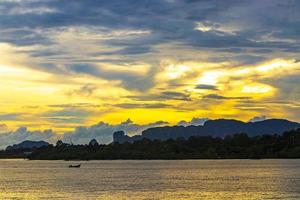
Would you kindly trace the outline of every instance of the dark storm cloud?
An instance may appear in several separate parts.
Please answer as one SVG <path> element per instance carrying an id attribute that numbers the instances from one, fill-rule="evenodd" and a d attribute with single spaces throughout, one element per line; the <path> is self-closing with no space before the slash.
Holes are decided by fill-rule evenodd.
<path id="1" fill-rule="evenodd" d="M 8 30 L 0 30 L 0 42 L 4 42 L 9 43 L 20 46 L 40 45 L 48 45 L 53 44 L 53 43 L 50 38 L 49 38 L 41 32 L 39 32 L 32 30 L 28 29 L 16 28 L 18 29 Z M 1 22 L 0 23 L 0 28 L 1 26 Z"/>
<path id="2" fill-rule="evenodd" d="M 72 72 L 84 74 L 101 78 L 108 80 L 120 80 L 122 81 L 122 85 L 126 88 L 134 89 L 143 90 L 147 89 L 154 85 L 152 78 L 154 68 L 151 68 L 149 72 L 145 75 L 144 75 L 128 72 L 113 70 L 105 70 L 98 66 L 97 66 L 90 64 L 76 64 L 72 65 L 68 65 L 66 66 L 69 71 Z"/>
<path id="3" fill-rule="evenodd" d="M 22 113 L 2 113 L 4 114 L 0 114 L 0 121 L 14 121 L 19 120 L 22 115 Z"/>
<path id="4" fill-rule="evenodd" d="M 213 85 L 201 84 L 199 86 L 198 84 L 195 88 L 197 89 L 208 90 L 218 90 L 216 86 Z"/>
<path id="5" fill-rule="evenodd" d="M 291 45 L 281 41 L 267 41 L 269 42 L 255 41 L 259 37 L 268 33 L 274 37 L 283 38 L 298 38 L 300 28 L 298 18 L 300 5 L 299 1 L 295 1 L 283 2 L 278 0 L 272 1 L 240 1 L 240 2 L 228 0 L 224 1 L 175 1 L 157 0 L 147 1 L 125 0 L 124 1 L 114 0 L 109 1 L 103 0 L 100 1 L 88 0 L 83 1 L 79 0 L 70 1 L 64 0 L 54 0 L 50 1 L 5 1 L 1 2 L 0 29 L 13 29 L 20 28 L 39 29 L 41 33 L 46 29 L 51 28 L 58 28 L 72 26 L 95 26 L 107 28 L 112 30 L 117 29 L 137 29 L 150 30 L 155 36 L 148 45 L 155 43 L 160 43 L 166 41 L 178 41 L 190 45 L 198 47 L 223 48 L 224 47 L 264 47 L 288 49 Z M 41 41 L 42 35 L 35 35 L 30 31 L 17 31 L 21 39 L 10 42 L 21 45 L 25 42 L 22 38 L 29 36 L 26 42 L 31 44 Z M 227 22 L 250 24 L 258 29 L 252 30 L 241 26 L 242 30 L 234 30 L 232 35 L 222 29 L 222 26 L 226 26 Z M 206 32 L 202 32 L 194 29 L 197 21 L 204 21 L 206 26 L 211 26 L 212 30 Z M 286 15 L 284 16 L 278 16 L 278 12 Z M 253 20 L 257 20 L 255 25 L 253 25 Z M 145 43 L 146 39 L 138 42 Z M 130 44 L 124 41 L 123 45 Z M 240 17 L 239 13 L 245 11 Z M 291 46 L 299 46 L 299 44 L 295 44 Z M 120 39 L 118 44 L 122 44 Z"/>
<path id="6" fill-rule="evenodd" d="M 232 97 L 224 96 L 216 94 L 211 94 L 203 96 L 204 99 L 209 99 L 224 100 L 248 100 L 252 98 L 250 97 Z"/>
<path id="7" fill-rule="evenodd" d="M 90 84 L 86 84 L 84 85 L 78 89 L 76 90 L 71 91 L 69 94 L 71 95 L 76 94 L 74 95 L 86 96 L 88 97 L 93 95 L 94 93 L 98 88 L 96 85 Z"/>
<path id="8" fill-rule="evenodd" d="M 123 49 L 118 51 L 112 52 L 114 54 L 128 55 L 143 54 L 148 53 L 152 51 L 151 48 L 152 47 L 142 46 L 138 47 L 134 46 L 135 47 L 127 47 Z"/>
<path id="9" fill-rule="evenodd" d="M 90 112 L 81 108 L 75 107 L 66 107 L 62 110 L 59 110 L 49 111 L 41 115 L 41 118 L 58 123 L 83 123 L 90 114 Z"/>
<path id="10" fill-rule="evenodd" d="M 262 82 L 273 85 L 273 86 L 277 88 L 278 92 L 277 93 L 277 100 L 280 101 L 299 101 L 300 95 L 300 88 L 298 87 L 300 84 L 300 82 L 299 73 L 296 72 L 295 74 L 287 75 L 283 75 L 279 77 L 275 77 L 263 80 Z"/>
<path id="11" fill-rule="evenodd" d="M 106 71 L 92 65 L 96 63 L 131 63 L 146 59 L 150 65 L 157 65 L 162 55 L 167 57 L 174 56 L 172 51 L 166 52 L 156 46 L 160 45 L 169 44 L 175 49 L 179 46 L 183 49 L 187 47 L 194 50 L 205 50 L 215 52 L 222 52 L 226 56 L 215 56 L 211 59 L 215 62 L 226 60 L 236 60 L 243 64 L 256 63 L 272 56 L 272 52 L 297 53 L 300 49 L 299 34 L 300 28 L 300 2 L 295 0 L 287 1 L 276 0 L 272 1 L 264 0 L 245 1 L 193 0 L 153 0 L 149 1 L 125 0 L 96 0 L 44 0 L 12 1 L 2 0 L 0 4 L 0 41 L 17 46 L 33 46 L 37 48 L 28 51 L 29 57 L 39 58 L 39 64 L 36 68 L 56 74 L 63 74 L 68 72 L 86 74 L 109 80 L 120 80 L 125 88 L 141 90 L 146 90 L 154 86 L 153 79 L 156 72 L 155 66 L 146 76 L 131 73 Z M 68 32 L 70 28 L 79 29 L 79 34 L 84 28 L 85 38 L 81 41 L 73 38 L 72 44 L 64 42 L 68 37 L 57 39 L 57 35 Z M 77 52 L 69 51 L 69 45 L 80 43 L 93 45 L 93 48 L 81 49 L 77 47 Z M 68 64 L 67 71 L 60 64 Z M 189 56 L 182 52 L 182 57 Z M 145 57 L 150 52 L 151 56 Z M 103 37 L 98 37 L 98 33 Z"/>
<path id="12" fill-rule="evenodd" d="M 165 92 L 160 93 L 160 96 L 166 99 L 179 100 L 186 101 L 190 101 L 191 99 L 190 100 L 190 95 L 186 93 L 178 92 L 167 91 Z"/>
<path id="13" fill-rule="evenodd" d="M 225 56 L 213 55 L 209 60 L 209 61 L 214 62 L 221 62 L 232 61 L 238 63 L 239 65 L 243 65 L 252 64 L 258 63 L 267 60 L 265 59 L 267 58 L 262 55 L 258 56 L 254 54 L 257 52 L 253 53 L 255 52 L 252 53 L 236 55 L 229 55 Z M 237 53 L 241 53 L 242 51 L 241 49 L 239 52 L 235 52 Z"/>
<path id="14" fill-rule="evenodd" d="M 142 95 L 130 96 L 126 96 L 126 98 L 127 98 L 138 101 L 164 101 L 169 100 L 186 101 L 191 101 L 190 95 L 188 93 L 178 92 L 169 91 L 165 91 L 158 94 L 148 95 Z"/>
<path id="15" fill-rule="evenodd" d="M 48 107 L 59 108 L 96 108 L 101 106 L 97 104 L 85 103 L 75 103 L 73 104 L 56 104 L 48 105 Z"/>
<path id="16" fill-rule="evenodd" d="M 130 109 L 133 108 L 141 108 L 152 109 L 161 108 L 159 109 L 164 108 L 173 108 L 174 106 L 167 104 L 159 103 L 147 104 L 143 104 L 127 103 L 123 103 L 121 104 L 113 105 L 117 107 Z"/>

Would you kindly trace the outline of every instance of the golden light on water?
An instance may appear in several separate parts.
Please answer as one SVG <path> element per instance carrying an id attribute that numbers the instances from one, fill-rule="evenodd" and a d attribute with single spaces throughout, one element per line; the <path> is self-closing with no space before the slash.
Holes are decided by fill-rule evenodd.
<path id="1" fill-rule="evenodd" d="M 61 161 L 35 161 L 13 160 L 5 160 L 0 163 L 0 169 L 6 166 L 6 172 L 0 174 L 0 180 L 2 183 L 0 197 L 2 199 L 12 199 L 25 198 L 30 200 L 54 198 L 61 199 L 134 199 L 138 200 L 145 199 L 182 199 L 186 200 L 195 199 L 221 200 L 226 199 L 246 200 L 267 199 L 295 199 L 299 196 L 297 184 L 294 177 L 298 177 L 297 168 L 299 161 L 295 160 L 201 160 L 159 161 L 82 161 L 82 168 L 74 170 L 64 168 L 71 162 Z M 25 184 L 19 180 L 27 180 Z M 35 184 L 40 181 L 39 185 Z"/>

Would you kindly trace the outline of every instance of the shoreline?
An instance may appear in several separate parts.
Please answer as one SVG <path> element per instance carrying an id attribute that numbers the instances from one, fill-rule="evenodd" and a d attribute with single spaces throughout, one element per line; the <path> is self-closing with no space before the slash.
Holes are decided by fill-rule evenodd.
<path id="1" fill-rule="evenodd" d="M 2 160 L 17 160 L 36 161 L 64 161 L 68 162 L 81 161 L 176 161 L 180 160 L 184 161 L 193 160 L 232 160 L 300 160 L 300 158 L 263 158 L 259 159 L 243 158 L 214 158 L 188 159 L 189 158 L 185 159 L 131 159 L 100 159 L 82 160 L 78 159 L 74 160 L 54 159 L 37 159 L 19 158 L 0 158 L 0 162 Z"/>

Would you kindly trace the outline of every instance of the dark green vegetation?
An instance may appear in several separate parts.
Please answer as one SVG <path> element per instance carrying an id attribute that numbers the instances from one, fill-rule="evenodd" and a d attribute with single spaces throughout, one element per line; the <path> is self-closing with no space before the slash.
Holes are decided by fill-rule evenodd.
<path id="1" fill-rule="evenodd" d="M 60 142 L 55 146 L 52 145 L 39 148 L 33 149 L 31 154 L 27 156 L 22 156 L 31 159 L 49 159 L 80 160 L 103 159 L 248 159 L 271 158 L 300 158 L 300 129 L 292 131 L 286 132 L 281 135 L 268 135 L 249 137 L 245 134 L 236 134 L 232 136 L 227 136 L 223 139 L 209 136 L 191 137 L 186 140 L 180 138 L 175 140 L 171 139 L 164 141 L 145 139 L 131 143 L 127 143 L 121 144 L 117 143 L 106 145 L 91 144 L 89 145 L 68 145 Z M 0 157 L 4 155 L 4 152 L 0 152 Z M 23 151 L 29 151 L 27 148 Z"/>

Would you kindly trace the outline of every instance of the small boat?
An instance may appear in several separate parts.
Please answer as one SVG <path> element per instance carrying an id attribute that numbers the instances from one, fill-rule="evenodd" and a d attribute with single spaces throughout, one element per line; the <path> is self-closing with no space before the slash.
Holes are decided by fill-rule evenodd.
<path id="1" fill-rule="evenodd" d="M 69 168 L 80 168 L 81 164 L 77 164 L 79 165 L 69 165 Z"/>

